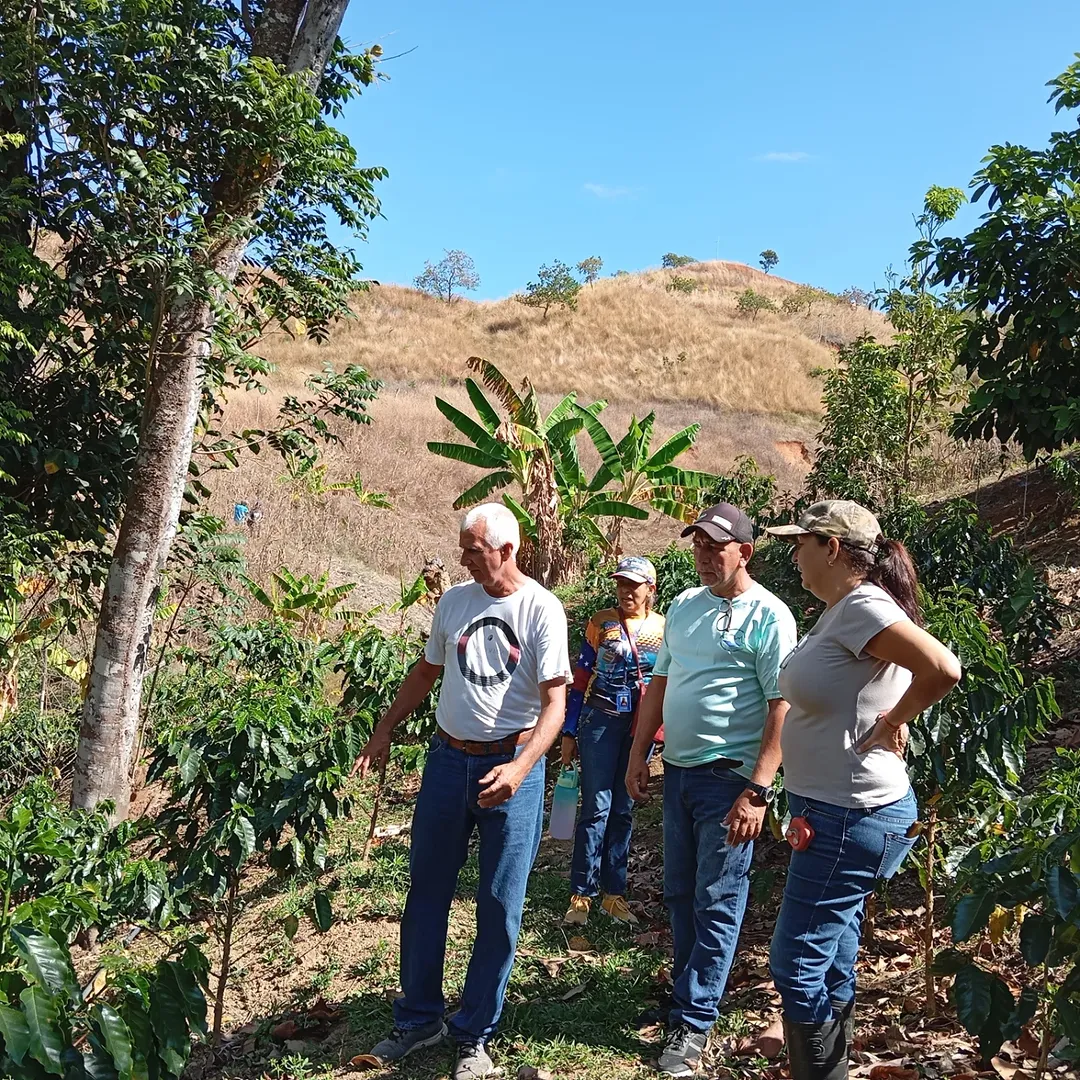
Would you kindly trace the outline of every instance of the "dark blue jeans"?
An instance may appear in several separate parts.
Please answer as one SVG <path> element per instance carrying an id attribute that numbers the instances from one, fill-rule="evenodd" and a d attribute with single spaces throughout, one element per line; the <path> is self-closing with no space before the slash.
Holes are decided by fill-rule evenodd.
<path id="1" fill-rule="evenodd" d="M 733 771 L 709 765 L 686 768 L 664 763 L 664 893 L 671 921 L 674 948 L 673 977 L 673 1005 L 669 1022 L 672 1027 L 684 1023 L 697 1031 L 708 1031 L 718 1017 L 718 1008 L 729 975 L 746 906 L 753 843 L 731 848 L 726 843 L 728 829 L 722 822 L 747 784 L 744 779 Z"/>
<path id="2" fill-rule="evenodd" d="M 595 896 L 599 890 L 612 895 L 626 895 L 627 865 L 631 837 L 633 801 L 627 792 L 625 780 L 632 741 L 630 730 L 632 716 L 628 714 L 612 714 L 586 707 L 581 712 L 576 736 L 580 766 L 581 804 L 577 822 L 571 872 L 571 891 L 577 895 Z"/>
<path id="3" fill-rule="evenodd" d="M 898 802 L 870 809 L 842 807 L 788 793 L 791 815 L 806 817 L 815 833 L 807 850 L 792 853 L 782 904 L 772 940 L 770 964 L 775 986 L 781 996 L 785 1016 L 796 1023 L 823 1024 L 833 1017 L 833 1007 L 855 999 L 855 963 L 859 946 L 864 902 L 879 881 L 893 877 L 916 840 L 905 835 L 918 816 L 915 795 L 910 792 Z"/>
<path id="4" fill-rule="evenodd" d="M 458 1010 L 448 1023 L 457 1042 L 488 1038 L 496 1028 L 515 955 L 529 873 L 536 855 L 542 832 L 545 766 L 542 756 L 514 795 L 500 806 L 485 809 L 478 806 L 478 781 L 496 766 L 512 761 L 514 754 L 475 756 L 453 748 L 437 737 L 432 742 L 413 816 L 409 891 L 401 926 L 401 984 L 404 996 L 394 1003 L 395 1024 L 406 1029 L 423 1026 L 443 1017 L 445 1004 L 442 988 L 449 913 L 460 869 L 467 859 L 470 835 L 475 827 L 479 841 L 479 881 L 476 894 L 476 937 Z"/>

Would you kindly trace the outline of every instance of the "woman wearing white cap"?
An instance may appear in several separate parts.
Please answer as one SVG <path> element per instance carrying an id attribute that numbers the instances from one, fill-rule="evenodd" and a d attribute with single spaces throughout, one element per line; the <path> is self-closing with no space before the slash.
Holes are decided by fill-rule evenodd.
<path id="1" fill-rule="evenodd" d="M 842 1080 L 847 1077 L 855 994 L 855 967 L 864 902 L 878 881 L 894 875 L 915 842 L 917 807 L 904 764 L 908 722 L 944 697 L 962 677 L 960 663 L 950 650 L 921 628 L 916 571 L 902 542 L 885 539 L 875 515 L 855 502 L 833 500 L 812 505 L 795 525 L 771 528 L 769 533 L 791 539 L 804 587 L 824 603 L 826 610 L 783 663 L 778 687 L 790 706 L 781 737 L 785 783 L 793 822 L 788 835 L 793 851 L 769 961 L 783 1005 L 785 1037 L 793 1080 Z"/>
<path id="2" fill-rule="evenodd" d="M 633 736 L 633 724 L 641 696 L 650 678 L 663 638 L 664 618 L 651 610 L 656 588 L 656 571 L 650 559 L 633 556 L 621 558 L 614 573 L 617 607 L 596 612 L 589 621 L 568 696 L 562 743 L 563 765 L 580 758 L 582 801 L 577 823 L 571 873 L 571 900 L 564 922 L 569 925 L 586 924 L 594 897 L 602 893 L 601 909 L 619 922 L 637 923 L 625 900 L 633 802 L 624 783 Z"/>

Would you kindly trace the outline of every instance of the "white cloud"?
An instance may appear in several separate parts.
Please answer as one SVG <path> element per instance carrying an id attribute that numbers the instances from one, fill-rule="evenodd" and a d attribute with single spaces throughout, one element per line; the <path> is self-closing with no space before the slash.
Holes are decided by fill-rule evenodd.
<path id="1" fill-rule="evenodd" d="M 806 161 L 810 159 L 811 155 L 802 151 L 773 151 L 758 156 L 754 159 L 761 162 L 780 163 L 798 163 Z"/>
<path id="2" fill-rule="evenodd" d="M 635 194 L 635 190 L 629 187 L 621 186 L 612 186 L 601 184 L 588 182 L 583 185 L 585 191 L 599 198 L 608 199 L 626 198 Z"/>

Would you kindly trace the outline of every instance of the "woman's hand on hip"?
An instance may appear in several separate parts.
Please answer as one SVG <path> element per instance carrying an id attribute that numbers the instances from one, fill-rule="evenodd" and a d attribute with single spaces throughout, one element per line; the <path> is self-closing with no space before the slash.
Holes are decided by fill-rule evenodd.
<path id="1" fill-rule="evenodd" d="M 878 715 L 876 724 L 855 747 L 857 753 L 864 754 L 875 747 L 881 747 L 895 754 L 902 759 L 905 757 L 909 734 L 907 723 L 897 726 L 891 725 L 885 712 Z"/>
<path id="2" fill-rule="evenodd" d="M 561 742 L 561 763 L 563 767 L 567 767 L 574 761 L 577 756 L 577 742 L 574 736 L 563 734 Z"/>

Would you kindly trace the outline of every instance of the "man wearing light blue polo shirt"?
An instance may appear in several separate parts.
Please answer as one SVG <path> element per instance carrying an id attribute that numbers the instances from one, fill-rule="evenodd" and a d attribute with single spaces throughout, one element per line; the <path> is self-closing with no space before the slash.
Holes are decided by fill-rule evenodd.
<path id="1" fill-rule="evenodd" d="M 746 566 L 753 554 L 754 528 L 748 516 L 726 502 L 705 510 L 681 535 L 692 537 L 695 565 L 703 586 L 680 593 L 666 613 L 665 634 L 648 693 L 643 697 L 627 774 L 627 788 L 636 801 L 648 798 L 648 749 L 662 722 L 664 729 L 664 886 L 674 935 L 673 1000 L 665 1046 L 658 1063 L 664 1076 L 688 1076 L 696 1071 L 726 985 L 747 901 L 753 842 L 759 833 L 772 795 L 771 785 L 781 759 L 780 734 L 787 707 L 778 690 L 779 667 L 797 641 L 796 623 L 786 604 L 750 577 Z"/>

